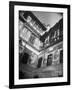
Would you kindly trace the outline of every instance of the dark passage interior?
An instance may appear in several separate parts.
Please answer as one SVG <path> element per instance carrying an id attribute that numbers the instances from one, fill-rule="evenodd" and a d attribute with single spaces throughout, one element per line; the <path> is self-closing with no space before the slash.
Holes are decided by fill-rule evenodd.
<path id="1" fill-rule="evenodd" d="M 42 58 L 43 57 L 39 58 L 37 67 L 40 68 L 41 67 L 42 59 Z"/>
<path id="2" fill-rule="evenodd" d="M 27 64 L 29 58 L 29 54 L 25 53 L 24 54 L 22 57 L 22 61 L 21 59 L 22 63 Z"/>

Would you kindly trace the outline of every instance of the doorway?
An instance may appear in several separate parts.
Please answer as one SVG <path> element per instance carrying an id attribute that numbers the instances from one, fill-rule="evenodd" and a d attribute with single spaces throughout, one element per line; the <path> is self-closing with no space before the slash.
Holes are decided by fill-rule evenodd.
<path id="1" fill-rule="evenodd" d="M 47 66 L 52 64 L 52 59 L 53 57 L 51 53 L 49 56 L 48 54 L 47 61 Z"/>
<path id="2" fill-rule="evenodd" d="M 63 50 L 61 50 L 60 53 L 60 63 L 63 63 Z"/>
<path id="3" fill-rule="evenodd" d="M 29 54 L 25 53 L 24 54 L 21 61 L 22 61 L 23 64 L 27 64 L 29 58 Z"/>
<path id="4" fill-rule="evenodd" d="M 38 59 L 38 63 L 37 67 L 40 68 L 41 66 L 42 61 L 42 57 Z"/>

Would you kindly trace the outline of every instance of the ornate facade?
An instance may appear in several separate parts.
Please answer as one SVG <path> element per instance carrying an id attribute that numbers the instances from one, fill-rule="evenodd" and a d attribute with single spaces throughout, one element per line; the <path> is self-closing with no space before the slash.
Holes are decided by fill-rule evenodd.
<path id="1" fill-rule="evenodd" d="M 19 11 L 19 54 L 20 68 L 19 66 L 20 70 L 20 74 L 22 71 L 23 74 L 27 74 L 23 77 L 21 77 L 21 74 L 19 78 L 26 78 L 27 75 L 27 78 L 33 78 L 38 77 L 36 78 L 41 77 L 43 78 L 48 77 L 61 76 L 63 75 L 63 71 L 62 67 L 63 63 L 63 19 L 62 19 L 51 28 L 50 29 L 48 32 L 47 29 L 38 19 L 32 12 L 28 11 Z M 32 71 L 31 69 L 32 67 Z"/>

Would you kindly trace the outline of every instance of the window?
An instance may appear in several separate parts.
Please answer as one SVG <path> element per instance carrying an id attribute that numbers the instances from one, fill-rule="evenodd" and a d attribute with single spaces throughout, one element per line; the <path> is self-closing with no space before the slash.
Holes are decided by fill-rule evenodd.
<path id="1" fill-rule="evenodd" d="M 54 64 L 59 64 L 59 60 L 60 58 L 59 54 L 59 50 L 56 50 L 54 53 L 54 61 L 53 59 Z"/>
<path id="2" fill-rule="evenodd" d="M 27 18 L 27 22 L 30 22 L 32 18 L 29 16 Z"/>
<path id="3" fill-rule="evenodd" d="M 31 35 L 29 41 L 33 46 L 34 43 L 35 37 L 32 33 Z"/>
<path id="4" fill-rule="evenodd" d="M 22 31 L 21 29 L 20 36 L 20 37 L 27 41 L 29 41 L 30 35 L 31 37 L 31 33 L 25 26 Z"/>
<path id="5" fill-rule="evenodd" d="M 41 46 L 42 48 L 43 42 L 42 44 L 38 38 L 36 38 L 34 42 L 34 47 L 38 49 L 40 49 Z"/>
<path id="6" fill-rule="evenodd" d="M 23 27 L 23 23 L 20 19 L 19 22 L 19 32 Z"/>

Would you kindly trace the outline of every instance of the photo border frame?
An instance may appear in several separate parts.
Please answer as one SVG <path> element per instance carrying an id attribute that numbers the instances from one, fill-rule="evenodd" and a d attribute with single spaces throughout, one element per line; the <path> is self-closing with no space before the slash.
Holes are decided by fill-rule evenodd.
<path id="1" fill-rule="evenodd" d="M 23 88 L 38 87 L 53 86 L 69 85 L 70 85 L 70 5 L 60 4 L 52 4 L 48 3 L 50 4 L 46 3 L 40 3 L 26 2 L 22 2 L 10 1 L 9 4 L 9 87 L 10 89 L 15 88 Z M 67 69 L 67 82 L 63 82 L 51 83 L 46 83 L 36 84 L 32 84 L 18 85 L 14 85 L 14 6 L 17 6 L 15 5 L 24 6 L 33 6 L 38 7 L 36 6 L 43 7 L 51 7 L 56 8 L 54 7 L 59 8 L 66 8 L 67 10 L 67 21 L 68 19 L 67 26 L 68 26 L 67 29 L 67 37 L 68 35 L 67 40 L 68 40 L 67 43 L 67 52 L 68 50 L 67 55 L 67 64 L 68 62 L 67 66 L 68 64 Z"/>

